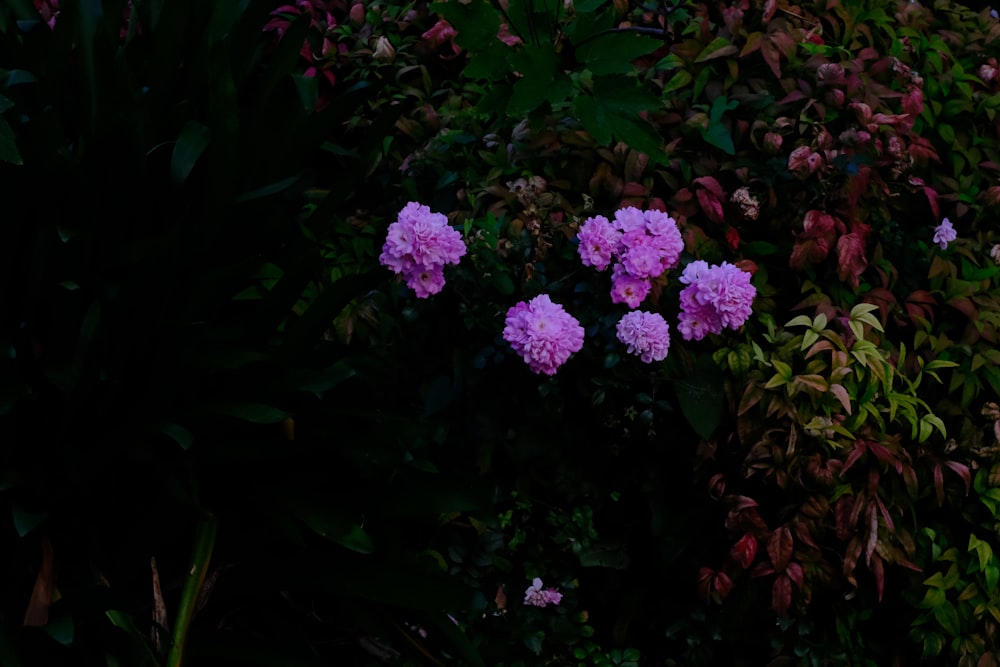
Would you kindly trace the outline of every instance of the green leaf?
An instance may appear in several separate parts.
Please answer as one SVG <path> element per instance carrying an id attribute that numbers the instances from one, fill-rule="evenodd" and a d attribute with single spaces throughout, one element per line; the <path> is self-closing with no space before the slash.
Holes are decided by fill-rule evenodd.
<path id="1" fill-rule="evenodd" d="M 189 450 L 193 443 L 193 435 L 191 431 L 175 423 L 169 422 L 158 425 L 157 430 L 174 440 L 183 450 Z"/>
<path id="2" fill-rule="evenodd" d="M 73 617 L 67 613 L 59 613 L 50 617 L 49 621 L 44 627 L 46 633 L 53 639 L 60 644 L 67 647 L 72 646 L 74 640 L 75 632 Z"/>
<path id="3" fill-rule="evenodd" d="M 695 431 L 701 438 L 709 439 L 721 420 L 724 398 L 721 373 L 709 355 L 701 355 L 698 360 L 694 377 L 690 380 L 683 380 L 675 382 L 675 388 L 682 413 Z"/>
<path id="4" fill-rule="evenodd" d="M 11 163 L 17 165 L 23 165 L 23 161 L 17 146 L 14 133 L 12 129 L 4 118 L 0 117 L 0 161 Z"/>
<path id="5" fill-rule="evenodd" d="M 295 85 L 303 110 L 310 112 L 315 110 L 318 98 L 318 78 L 314 76 L 309 76 L 294 74 L 291 77 Z"/>
<path id="6" fill-rule="evenodd" d="M 464 48 L 475 51 L 492 42 L 498 42 L 496 36 L 500 28 L 500 17 L 498 12 L 487 2 L 472 1 L 467 3 L 455 2 L 436 2 L 429 6 L 430 10 L 445 18 L 457 30 L 456 42 Z"/>
<path id="7" fill-rule="evenodd" d="M 174 183 L 183 183 L 187 178 L 209 143 L 210 133 L 207 127 L 195 121 L 188 121 L 182 129 L 174 147 L 170 168 L 170 176 Z"/>
<path id="8" fill-rule="evenodd" d="M 597 36 L 577 48 L 576 55 L 586 69 L 597 75 L 631 73 L 634 69 L 632 61 L 657 49 L 663 42 L 652 38 L 632 32 L 613 32 Z"/>
<path id="9" fill-rule="evenodd" d="M 211 414 L 230 416 L 248 422 L 262 424 L 272 424 L 280 422 L 290 416 L 287 412 L 271 406 L 261 404 L 244 402 L 218 402 L 204 407 L 200 412 Z"/>
<path id="10" fill-rule="evenodd" d="M 699 128 L 705 141 L 731 155 L 735 155 L 735 147 L 731 136 L 728 130 L 723 124 L 710 122 L 708 128 L 700 127 Z"/>
<path id="11" fill-rule="evenodd" d="M 514 66 L 524 75 L 513 85 L 513 93 L 508 105 L 509 113 L 516 115 L 523 115 L 533 110 L 546 101 L 554 104 L 564 101 L 572 91 L 572 83 L 568 76 L 558 70 L 559 56 L 551 44 L 528 45 L 512 59 Z"/>
<path id="12" fill-rule="evenodd" d="M 676 72 L 667 83 L 664 87 L 663 93 L 669 93 L 680 89 L 688 85 L 693 79 L 692 75 L 687 69 L 683 69 Z"/>
<path id="13" fill-rule="evenodd" d="M 369 554 L 375 550 L 375 545 L 371 537 L 366 533 L 361 525 L 344 515 L 342 507 L 334 503 L 324 503 L 300 498 L 286 501 L 285 507 L 304 524 L 319 535 L 358 553 Z"/>
<path id="14" fill-rule="evenodd" d="M 35 512 L 29 511 L 16 504 L 12 504 L 11 509 L 15 530 L 20 537 L 24 537 L 43 522 L 49 515 L 45 512 Z"/>
<path id="15" fill-rule="evenodd" d="M 698 63 L 717 58 L 737 54 L 740 49 L 728 39 L 724 37 L 717 37 L 701 51 L 695 60 Z"/>
<path id="16" fill-rule="evenodd" d="M 935 618 L 943 629 L 951 636 L 956 637 L 961 635 L 960 621 L 955 607 L 949 602 L 946 601 L 941 604 L 934 607 L 932 611 Z"/>

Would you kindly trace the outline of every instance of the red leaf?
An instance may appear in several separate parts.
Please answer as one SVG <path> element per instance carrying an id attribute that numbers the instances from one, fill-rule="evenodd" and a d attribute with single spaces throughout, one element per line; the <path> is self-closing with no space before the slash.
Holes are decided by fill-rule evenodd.
<path id="1" fill-rule="evenodd" d="M 792 584 L 791 580 L 787 574 L 779 574 L 774 583 L 772 589 L 772 609 L 780 616 L 785 616 L 791 604 Z"/>
<path id="2" fill-rule="evenodd" d="M 963 313 L 969 320 L 974 321 L 979 320 L 978 310 L 970 299 L 963 297 L 954 297 L 944 302 Z"/>
<path id="3" fill-rule="evenodd" d="M 945 461 L 945 465 L 951 469 L 962 478 L 965 484 L 966 494 L 967 496 L 969 492 L 971 483 L 971 474 L 968 466 L 956 461 Z"/>
<path id="4" fill-rule="evenodd" d="M 699 569 L 697 585 L 698 596 L 706 606 L 710 602 L 712 584 L 714 576 L 714 571 L 706 566 Z"/>
<path id="5" fill-rule="evenodd" d="M 863 440 L 860 439 L 855 441 L 853 450 L 849 455 L 844 464 L 840 472 L 843 476 L 850 468 L 867 450 L 867 443 Z"/>
<path id="6" fill-rule="evenodd" d="M 837 244 L 838 266 L 838 277 L 842 282 L 846 282 L 853 287 L 858 287 L 861 274 L 867 269 L 868 263 L 865 253 L 865 242 L 861 234 L 852 233 L 839 237 Z"/>
<path id="7" fill-rule="evenodd" d="M 766 0 L 764 7 L 764 13 L 762 19 L 763 24 L 767 24 L 773 17 L 776 11 L 777 7 L 777 0 Z"/>
<path id="8" fill-rule="evenodd" d="M 715 178 L 710 176 L 705 176 L 694 179 L 694 183 L 702 186 L 708 190 L 718 198 L 722 199 L 725 195 L 725 191 Z"/>
<path id="9" fill-rule="evenodd" d="M 903 462 L 892 453 L 889 449 L 877 442 L 871 441 L 867 443 L 868 450 L 874 454 L 879 461 L 894 468 L 897 473 L 902 473 Z"/>
<path id="10" fill-rule="evenodd" d="M 761 40 L 761 44 L 760 51 L 766 63 L 777 78 L 781 79 L 780 55 L 776 46 L 768 39 L 766 38 Z"/>
<path id="11" fill-rule="evenodd" d="M 741 539 L 734 544 L 730 551 L 730 557 L 740 565 L 743 569 L 747 569 L 752 563 L 756 555 L 757 549 L 757 539 L 750 533 L 746 533 Z"/>
<path id="12" fill-rule="evenodd" d="M 50 603 L 52 603 L 55 586 L 55 568 L 53 548 L 47 536 L 43 536 L 41 541 L 42 553 L 42 559 L 23 621 L 23 626 L 44 626 L 48 624 Z"/>
<path id="13" fill-rule="evenodd" d="M 767 551 L 776 571 L 781 572 L 785 570 L 792 554 L 793 546 L 793 538 L 791 533 L 787 526 L 782 526 L 772 532 L 767 544 Z"/>
<path id="14" fill-rule="evenodd" d="M 733 583 L 730 577 L 724 572 L 720 571 L 714 576 L 713 587 L 714 589 L 721 599 L 725 599 L 731 591 L 733 587 Z"/>
<path id="15" fill-rule="evenodd" d="M 827 257 L 830 247 L 828 241 L 822 238 L 806 238 L 796 242 L 789 260 L 789 267 L 795 270 L 800 270 L 808 264 L 818 263 Z"/>
<path id="16" fill-rule="evenodd" d="M 883 597 L 885 578 L 883 561 L 878 554 L 873 554 L 871 561 L 871 569 L 875 579 L 878 596 L 878 601 L 881 602 Z"/>
<path id="17" fill-rule="evenodd" d="M 722 205 L 717 196 L 707 189 L 697 189 L 696 194 L 697 198 L 702 210 L 709 219 L 714 222 L 719 223 L 723 222 L 723 210 Z"/>
<path id="18" fill-rule="evenodd" d="M 853 495 L 844 495 L 837 500 L 834 508 L 836 536 L 841 540 L 847 540 L 851 535 L 853 526 L 850 519 L 856 500 Z"/>
<path id="19" fill-rule="evenodd" d="M 853 574 L 861 554 L 863 547 L 862 543 L 859 537 L 854 537 L 848 545 L 844 555 L 843 566 L 843 570 L 845 577 L 853 586 L 857 587 L 857 581 Z"/>
<path id="20" fill-rule="evenodd" d="M 793 562 L 788 565 L 786 573 L 789 578 L 800 588 L 802 588 L 804 584 L 804 573 L 803 569 L 799 563 Z"/>
<path id="21" fill-rule="evenodd" d="M 936 496 L 939 506 L 943 506 L 944 498 L 943 472 L 940 463 L 935 462 L 933 468 L 934 484 Z"/>

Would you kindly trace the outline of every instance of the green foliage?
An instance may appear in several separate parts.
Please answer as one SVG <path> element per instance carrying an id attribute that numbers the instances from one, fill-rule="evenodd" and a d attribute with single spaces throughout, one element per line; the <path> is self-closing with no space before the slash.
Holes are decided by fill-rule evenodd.
<path id="1" fill-rule="evenodd" d="M 579 2 L 297 3 L 96 0 L 76 3 L 12 2 L 0 7 L 0 171 L 7 192 L 0 292 L 0 436 L 0 501 L 10 517 L 0 572 L 0 664 L 400 664 L 537 665 L 988 664 L 996 660 L 1000 422 L 1000 233 L 997 229 L 1000 22 L 954 3 L 804 2 Z M 738 331 L 685 342 L 675 325 L 669 358 L 649 366 L 625 352 L 614 331 L 626 307 L 609 303 L 607 275 L 581 267 L 574 239 L 583 219 L 628 205 L 670 211 L 684 235 L 683 261 L 731 262 L 754 274 L 754 317 Z M 440 295 L 419 301 L 378 263 L 385 231 L 407 200 L 425 203 L 462 231 L 468 252 Z M 586 328 L 586 345 L 554 377 L 532 376 L 502 339 L 504 312 L 517 301 L 544 293 L 565 306 Z M 681 283 L 668 271 L 642 306 L 676 322 Z M 564 595 L 559 606 L 525 606 L 523 593 L 536 576 Z M 959 237 L 939 248 L 933 234 L 947 216 Z"/>

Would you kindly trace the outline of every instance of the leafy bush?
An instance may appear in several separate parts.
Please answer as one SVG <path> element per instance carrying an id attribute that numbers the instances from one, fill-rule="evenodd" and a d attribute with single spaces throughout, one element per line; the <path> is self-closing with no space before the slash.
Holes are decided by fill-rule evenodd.
<path id="1" fill-rule="evenodd" d="M 0 625 L 3 664 L 424 664 L 520 665 L 993 663 L 997 657 L 997 508 L 1000 287 L 996 122 L 1000 25 L 989 9 L 866 2 L 489 2 L 139 2 L 13 2 L 0 9 L 0 166 L 12 205 L 5 228 L 0 413 L 6 442 L 0 500 L 10 507 Z M 382 246 L 409 201 L 461 233 L 466 253 L 426 290 L 410 270 L 409 237 Z M 681 250 L 654 267 L 617 246 L 606 262 L 581 261 L 581 244 L 603 216 L 627 233 L 628 206 L 645 212 L 644 225 L 676 225 Z M 719 298 L 731 309 L 706 334 L 691 310 Z M 712 265 L 725 296 L 691 288 Z M 573 334 L 572 344 L 530 328 L 543 320 Z M 733 315 L 738 291 L 753 298 L 751 317 Z M 624 274 L 644 291 L 621 292 Z M 418 285 L 416 294 L 379 262 Z"/>

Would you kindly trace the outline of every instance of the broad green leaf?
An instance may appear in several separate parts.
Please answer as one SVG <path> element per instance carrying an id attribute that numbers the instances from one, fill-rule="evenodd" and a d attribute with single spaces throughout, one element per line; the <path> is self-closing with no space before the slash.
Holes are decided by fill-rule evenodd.
<path id="1" fill-rule="evenodd" d="M 703 355 L 698 358 L 695 376 L 689 380 L 680 380 L 675 383 L 675 389 L 682 413 L 695 431 L 701 438 L 709 439 L 721 420 L 724 400 L 721 372 L 709 355 Z"/>
<path id="2" fill-rule="evenodd" d="M 343 508 L 336 504 L 300 498 L 286 501 L 286 508 L 304 524 L 319 535 L 358 553 L 369 554 L 375 550 L 375 545 L 372 539 L 365 531 L 360 523 L 343 514 Z"/>
<path id="3" fill-rule="evenodd" d="M 210 138 L 210 133 L 207 127 L 195 121 L 188 121 L 182 129 L 174 146 L 170 168 L 170 175 L 173 182 L 180 184 L 186 180 L 207 146 Z"/>
<path id="4" fill-rule="evenodd" d="M 727 128 L 721 123 L 714 123 L 710 122 L 707 128 L 699 126 L 703 139 L 710 144 L 722 150 L 729 155 L 735 155 L 735 147 L 731 136 Z"/>
<path id="5" fill-rule="evenodd" d="M 661 41 L 632 32 L 615 32 L 596 36 L 577 48 L 576 56 L 584 66 L 596 75 L 617 74 L 624 74 L 634 71 L 632 61 L 641 56 L 652 52 L 662 45 Z"/>

